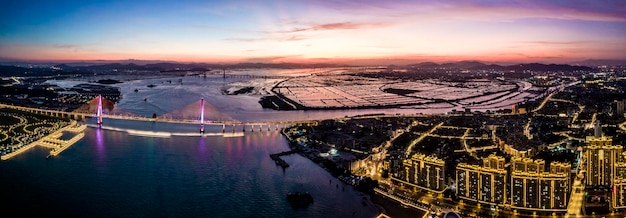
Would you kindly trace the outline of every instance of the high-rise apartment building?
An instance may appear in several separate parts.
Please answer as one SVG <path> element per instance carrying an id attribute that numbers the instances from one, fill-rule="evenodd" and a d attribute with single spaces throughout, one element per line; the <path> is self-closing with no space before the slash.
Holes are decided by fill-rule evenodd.
<path id="1" fill-rule="evenodd" d="M 462 163 L 458 163 L 456 170 L 457 192 L 457 196 L 462 199 L 472 201 L 497 205 L 503 205 L 506 201 L 506 178 L 507 172 L 505 168 L 505 159 L 502 157 L 491 155 L 483 160 L 483 165 L 481 166 Z"/>
<path id="2" fill-rule="evenodd" d="M 443 191 L 445 187 L 445 173 L 444 175 L 445 162 L 441 159 L 437 157 L 433 156 L 428 156 L 423 154 L 417 153 L 412 156 L 411 159 L 404 160 L 405 174 L 405 181 L 411 184 L 413 184 L 421 188 L 432 191 Z"/>
<path id="3" fill-rule="evenodd" d="M 511 196 L 510 200 L 512 208 L 521 209 L 540 210 L 563 211 L 567 209 L 568 196 L 570 188 L 570 171 L 571 165 L 569 164 L 554 162 L 550 164 L 550 171 L 545 172 L 545 160 L 534 160 L 527 158 L 513 157 L 511 160 Z"/>
<path id="4" fill-rule="evenodd" d="M 616 174 L 616 169 L 615 167 L 617 162 L 618 156 L 622 151 L 622 146 L 614 145 L 612 143 L 612 138 L 603 136 L 599 137 L 586 137 L 587 145 L 584 149 L 586 169 L 586 187 L 611 187 Z"/>
<path id="5" fill-rule="evenodd" d="M 618 155 L 617 162 L 615 165 L 615 178 L 613 181 L 613 185 L 611 188 L 611 207 L 614 209 L 622 210 L 626 209 L 626 152 L 622 152 Z"/>

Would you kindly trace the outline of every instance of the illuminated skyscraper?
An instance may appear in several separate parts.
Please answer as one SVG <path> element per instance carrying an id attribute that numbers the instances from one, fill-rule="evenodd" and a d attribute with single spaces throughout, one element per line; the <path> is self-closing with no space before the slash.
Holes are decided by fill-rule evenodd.
<path id="1" fill-rule="evenodd" d="M 445 162 L 441 159 L 437 157 L 433 156 L 427 156 L 423 154 L 418 153 L 413 155 L 411 159 L 404 160 L 405 172 L 405 181 L 418 187 L 432 191 L 438 192 L 444 190 L 445 186 L 444 174 L 444 170 Z"/>
<path id="2" fill-rule="evenodd" d="M 511 207 L 517 209 L 540 210 L 565 211 L 567 207 L 568 195 L 570 188 L 570 170 L 571 166 L 569 164 L 554 162 L 550 164 L 550 172 L 545 172 L 545 160 L 534 160 L 527 158 L 513 157 L 511 160 L 512 165 L 511 174 Z"/>
<path id="3" fill-rule="evenodd" d="M 550 172 L 542 173 L 541 177 L 540 192 L 541 193 L 540 206 L 542 208 L 546 208 L 563 209 L 567 208 L 568 198 L 570 187 L 570 181 L 571 165 L 566 163 L 552 162 L 550 165 Z"/>
<path id="4" fill-rule="evenodd" d="M 588 145 L 585 147 L 586 171 L 587 172 L 586 179 L 586 186 L 595 187 L 611 187 L 612 183 L 615 178 L 615 168 L 618 156 L 622 151 L 622 146 L 612 145 L 612 138 L 608 137 L 587 137 L 586 141 Z"/>
<path id="5" fill-rule="evenodd" d="M 615 166 L 615 179 L 613 180 L 613 184 L 611 192 L 612 199 L 611 201 L 611 205 L 613 209 L 622 209 L 620 210 L 626 209 L 626 152 L 623 152 L 618 155 L 618 161 Z"/>
<path id="6" fill-rule="evenodd" d="M 491 155 L 483 160 L 483 166 L 472 165 L 463 163 L 459 163 L 456 169 L 457 191 L 457 196 L 462 199 L 484 203 L 499 205 L 505 204 L 506 199 L 506 178 L 507 172 L 504 165 L 506 160 L 502 157 Z"/>
<path id="7" fill-rule="evenodd" d="M 513 207 L 526 208 L 539 208 L 538 188 L 539 190 L 538 177 L 543 170 L 546 163 L 542 160 L 534 161 L 528 158 L 512 157 L 511 160 L 512 167 L 511 172 L 511 201 Z"/>

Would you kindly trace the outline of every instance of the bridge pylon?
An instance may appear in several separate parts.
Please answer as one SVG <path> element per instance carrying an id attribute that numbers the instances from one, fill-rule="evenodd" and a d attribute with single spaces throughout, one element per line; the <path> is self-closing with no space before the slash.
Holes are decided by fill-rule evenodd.
<path id="1" fill-rule="evenodd" d="M 202 97 L 201 101 L 200 112 L 200 133 L 204 133 L 205 132 L 204 125 L 204 100 Z"/>
<path id="2" fill-rule="evenodd" d="M 100 128 L 101 127 L 103 122 L 102 117 L 103 117 L 102 106 L 102 96 L 100 95 L 98 95 L 97 100 L 98 98 L 97 104 L 98 102 L 96 115 L 98 120 L 97 119 L 97 124 Z"/>

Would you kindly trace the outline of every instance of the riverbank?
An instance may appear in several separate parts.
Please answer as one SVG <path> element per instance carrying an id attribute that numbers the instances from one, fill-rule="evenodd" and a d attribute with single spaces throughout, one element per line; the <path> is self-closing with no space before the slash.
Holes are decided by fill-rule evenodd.
<path id="1" fill-rule="evenodd" d="M 400 104 L 378 105 L 368 105 L 346 106 L 329 106 L 319 107 L 307 106 L 299 103 L 282 95 L 276 94 L 277 95 L 264 96 L 260 98 L 259 103 L 262 107 L 279 111 L 285 111 L 300 110 L 304 111 L 309 110 L 309 111 L 338 110 L 351 110 L 374 109 L 384 110 L 385 109 L 402 109 L 406 108 L 413 109 L 441 109 L 452 110 L 458 107 L 443 100 L 439 100 L 426 103 L 408 103 Z"/>
<path id="2" fill-rule="evenodd" d="M 369 196 L 372 203 L 376 205 L 379 210 L 379 214 L 384 214 L 394 218 L 399 217 L 401 218 L 406 217 L 408 218 L 423 217 L 427 214 L 425 211 L 414 208 L 403 206 L 401 203 L 377 193 L 374 190 Z M 348 180 L 343 179 L 330 169 L 323 164 L 321 164 L 319 160 L 315 160 L 311 158 L 311 156 L 303 152 L 303 149 L 299 149 L 299 143 L 293 138 L 283 129 L 281 132 L 282 134 L 289 142 L 292 152 L 296 152 L 302 156 L 317 164 L 323 168 L 328 171 L 334 176 L 344 183 L 351 186 L 356 189 L 356 183 L 352 183 Z"/>

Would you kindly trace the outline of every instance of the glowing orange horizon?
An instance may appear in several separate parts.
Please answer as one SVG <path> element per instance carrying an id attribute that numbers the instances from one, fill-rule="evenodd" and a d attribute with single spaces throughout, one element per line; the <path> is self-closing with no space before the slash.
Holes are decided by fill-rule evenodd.
<path id="1" fill-rule="evenodd" d="M 583 56 L 576 56 L 564 57 L 559 54 L 555 54 L 539 53 L 535 55 L 529 54 L 495 54 L 465 55 L 413 55 L 409 54 L 405 55 L 375 56 L 341 57 L 334 56 L 326 57 L 281 56 L 242 57 L 228 56 L 188 55 L 148 54 L 70 54 L 44 53 L 44 56 L 39 57 L 35 56 L 23 56 L 10 58 L 10 60 L 23 61 L 32 61 L 43 62 L 47 61 L 56 62 L 104 61 L 125 61 L 132 60 L 188 62 L 205 63 L 240 63 L 245 62 L 268 63 L 296 63 L 309 64 L 322 63 L 343 64 L 370 65 L 387 64 L 408 64 L 420 62 L 449 62 L 471 60 L 496 63 L 523 63 L 534 62 L 557 63 L 563 63 L 588 59 Z M 52 56 L 56 58 L 48 58 L 45 56 Z"/>
<path id="2" fill-rule="evenodd" d="M 142 2 L 130 0 L 113 6 L 106 2 L 88 4 L 78 1 L 60 8 L 52 2 L 42 2 L 39 8 L 20 2 L 10 5 L 11 18 L 0 35 L 0 57 L 6 60 L 64 61 L 109 60 L 152 60 L 219 63 L 248 62 L 342 63 L 389 64 L 427 61 L 440 62 L 466 60 L 476 60 L 490 62 L 547 62 L 558 63 L 590 59 L 626 59 L 626 18 L 625 3 L 620 1 L 580 4 L 573 2 L 559 2 L 532 0 L 518 2 L 470 0 L 459 3 L 428 0 L 418 3 L 411 1 L 282 1 L 278 4 L 249 1 L 211 1 L 205 4 L 182 2 L 178 5 L 167 2 L 146 5 Z"/>

